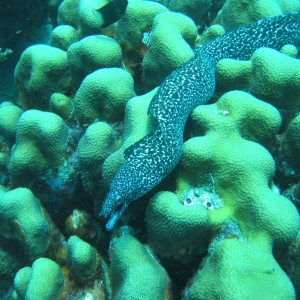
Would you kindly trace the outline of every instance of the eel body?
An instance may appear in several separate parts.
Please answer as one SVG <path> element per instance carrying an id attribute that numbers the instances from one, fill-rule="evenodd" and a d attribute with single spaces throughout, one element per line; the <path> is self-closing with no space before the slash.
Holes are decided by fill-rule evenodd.
<path id="1" fill-rule="evenodd" d="M 150 134 L 135 143 L 125 150 L 125 163 L 116 174 L 111 183 L 109 192 L 106 197 L 100 214 L 108 219 L 106 229 L 111 230 L 131 202 L 138 199 L 154 188 L 175 168 L 181 157 L 183 145 L 183 133 L 186 120 L 196 106 L 207 103 L 215 91 L 215 66 L 220 59 L 229 58 L 244 60 L 248 60 L 256 49 L 263 47 L 268 47 L 279 50 L 283 46 L 287 44 L 297 44 L 300 40 L 300 13 L 285 15 L 262 20 L 242 27 L 235 31 L 228 33 L 205 44 L 195 50 L 195 56 L 190 60 L 174 71 L 166 78 L 153 98 L 148 109 L 148 115 L 157 121 L 155 128 Z"/>

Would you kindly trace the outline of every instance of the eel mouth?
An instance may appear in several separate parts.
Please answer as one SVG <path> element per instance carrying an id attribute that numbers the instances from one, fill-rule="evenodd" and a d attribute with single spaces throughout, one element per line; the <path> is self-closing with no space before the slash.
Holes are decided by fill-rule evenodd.
<path id="1" fill-rule="evenodd" d="M 129 205 L 129 202 L 125 202 L 124 204 L 120 204 L 110 213 L 105 214 L 107 215 L 102 214 L 102 210 L 100 214 L 105 216 L 103 217 L 107 217 L 109 214 L 110 216 L 106 224 L 106 229 L 107 231 L 111 231 L 124 212 Z"/>
<path id="2" fill-rule="evenodd" d="M 102 216 L 105 218 L 109 217 L 109 215 L 111 215 L 117 210 L 121 207 L 123 203 L 120 201 L 121 197 L 122 196 L 115 196 L 114 198 L 110 191 L 103 202 L 102 208 L 99 214 L 100 218 Z"/>

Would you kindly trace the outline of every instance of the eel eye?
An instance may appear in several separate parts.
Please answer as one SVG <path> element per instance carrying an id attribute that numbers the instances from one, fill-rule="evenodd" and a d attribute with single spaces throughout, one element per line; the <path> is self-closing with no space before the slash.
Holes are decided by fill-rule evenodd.
<path id="1" fill-rule="evenodd" d="M 213 210 L 214 208 L 214 206 L 212 202 L 207 200 L 208 201 L 204 201 L 203 204 L 204 207 L 210 210 Z"/>
<path id="2" fill-rule="evenodd" d="M 191 197 L 187 197 L 184 201 L 184 205 L 188 205 L 187 206 L 195 204 L 192 198 Z"/>

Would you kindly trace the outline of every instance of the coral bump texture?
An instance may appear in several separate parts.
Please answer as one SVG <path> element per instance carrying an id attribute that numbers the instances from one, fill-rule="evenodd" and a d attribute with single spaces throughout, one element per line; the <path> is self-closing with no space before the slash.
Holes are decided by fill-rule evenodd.
<path id="1" fill-rule="evenodd" d="M 261 47 L 267 47 L 278 49 L 287 44 L 295 44 L 300 41 L 300 13 L 285 15 L 262 20 L 242 27 L 235 31 L 230 32 L 203 45 L 195 50 L 195 56 L 185 64 L 174 71 L 166 78 L 153 98 L 148 111 L 148 115 L 156 120 L 156 126 L 152 132 L 125 150 L 125 163 L 119 170 L 111 182 L 110 190 L 106 198 L 100 214 L 108 219 L 106 229 L 111 230 L 130 203 L 140 198 L 152 189 L 172 171 L 181 158 L 183 142 L 183 131 L 187 118 L 195 107 L 208 102 L 215 90 L 215 65 L 222 58 L 232 58 L 242 60 L 249 59 L 255 50 Z"/>

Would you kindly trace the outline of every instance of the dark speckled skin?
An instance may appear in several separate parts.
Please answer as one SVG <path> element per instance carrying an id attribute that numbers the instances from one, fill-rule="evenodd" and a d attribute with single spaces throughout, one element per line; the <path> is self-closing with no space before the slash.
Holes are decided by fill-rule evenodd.
<path id="1" fill-rule="evenodd" d="M 111 230 L 130 203 L 138 199 L 151 190 L 171 172 L 177 164 L 181 157 L 183 144 L 183 131 L 187 118 L 196 106 L 207 103 L 214 92 L 215 86 L 215 65 L 221 58 L 231 58 L 243 60 L 249 59 L 255 50 L 261 47 L 267 47 L 279 49 L 286 44 L 297 44 L 300 40 L 300 13 L 261 20 L 224 35 L 203 45 L 195 51 L 195 57 L 171 73 L 162 84 L 152 100 L 148 112 L 149 116 L 157 120 L 157 125 L 151 133 L 128 148 L 125 152 L 126 161 L 112 180 L 109 192 L 104 202 L 101 213 L 105 218 L 109 218 L 106 229 Z"/>

